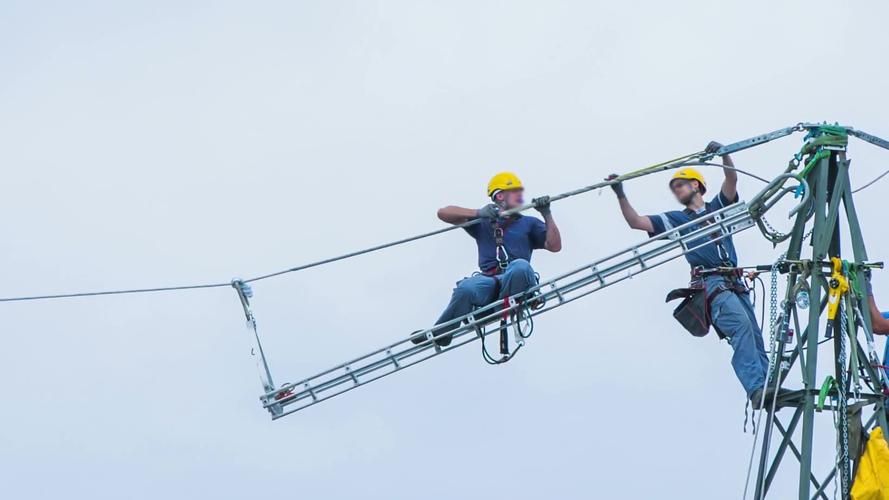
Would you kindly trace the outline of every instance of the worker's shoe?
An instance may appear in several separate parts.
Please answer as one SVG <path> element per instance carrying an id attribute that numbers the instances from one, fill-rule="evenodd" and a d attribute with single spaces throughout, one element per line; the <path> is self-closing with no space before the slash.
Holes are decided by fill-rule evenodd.
<path id="1" fill-rule="evenodd" d="M 527 301 L 528 307 L 532 310 L 539 310 L 545 306 L 546 301 L 542 294 L 538 291 L 535 291 Z"/>
<path id="2" fill-rule="evenodd" d="M 412 332 L 409 338 L 413 344 L 418 345 L 422 343 L 426 340 L 426 336 L 424 334 L 425 330 L 417 330 Z"/>
<path id="3" fill-rule="evenodd" d="M 436 332 L 433 332 L 434 337 L 434 341 L 438 346 L 445 347 L 451 344 L 452 338 L 452 334 L 444 334 L 436 335 Z M 426 330 L 419 330 L 412 332 L 410 339 L 413 344 L 418 345 L 424 343 L 427 339 L 425 334 Z"/>
<path id="4" fill-rule="evenodd" d="M 763 408 L 771 408 L 773 399 L 775 399 L 775 410 L 777 410 L 784 407 L 783 398 L 792 392 L 792 391 L 782 388 L 778 390 L 777 398 L 775 398 L 775 387 L 769 387 L 764 389 L 762 388 L 756 390 L 751 394 L 749 399 L 752 407 L 755 410 L 759 410 Z M 764 391 L 766 395 L 762 395 Z"/>
<path id="5" fill-rule="evenodd" d="M 440 335 L 434 337 L 434 340 L 437 345 L 441 347 L 445 347 L 451 344 L 452 338 L 453 338 L 452 334 L 449 333 Z"/>

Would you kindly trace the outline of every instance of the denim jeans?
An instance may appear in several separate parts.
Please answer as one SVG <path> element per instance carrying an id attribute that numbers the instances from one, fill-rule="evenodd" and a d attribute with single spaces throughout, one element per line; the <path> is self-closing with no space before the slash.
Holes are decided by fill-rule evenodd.
<path id="1" fill-rule="evenodd" d="M 509 263 L 503 273 L 497 276 L 477 275 L 466 278 L 458 282 L 454 289 L 449 303 L 437 321 L 436 325 L 442 324 L 469 313 L 475 308 L 487 305 L 495 301 L 524 291 L 536 284 L 535 274 L 529 262 L 523 259 L 515 259 Z M 450 338 L 441 338 L 439 344 L 446 345 L 450 342 Z M 448 326 L 445 331 L 455 329 L 460 325 Z M 499 294 L 495 295 L 499 284 Z"/>
<path id="2" fill-rule="evenodd" d="M 722 276 L 709 276 L 704 279 L 708 295 L 713 298 L 710 303 L 711 322 L 727 339 L 733 349 L 732 366 L 749 398 L 754 391 L 763 387 L 767 379 L 768 358 L 765 352 L 763 337 L 755 316 L 748 294 L 733 291 L 734 282 Z M 714 296 L 719 289 L 726 290 Z"/>

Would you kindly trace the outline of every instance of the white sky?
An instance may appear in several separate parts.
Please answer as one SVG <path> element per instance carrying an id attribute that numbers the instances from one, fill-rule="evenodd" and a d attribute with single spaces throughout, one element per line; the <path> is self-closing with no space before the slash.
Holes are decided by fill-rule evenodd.
<path id="1" fill-rule="evenodd" d="M 442 204 L 482 205 L 487 177 L 507 167 L 520 173 L 531 196 L 556 193 L 701 148 L 710 138 L 730 142 L 806 120 L 839 121 L 887 137 L 885 2 L 746 2 L 727 5 L 708 2 L 5 2 L 0 5 L 0 163 L 4 171 L 0 296 L 209 281 L 259 274 L 438 227 L 434 212 Z M 171 499 L 275 496 L 311 498 L 436 499 L 734 498 L 741 495 L 751 439 L 742 431 L 744 396 L 729 366 L 730 348 L 713 336 L 694 340 L 676 326 L 662 297 L 687 279 L 685 263 L 677 262 L 539 319 L 535 336 L 513 364 L 490 369 L 471 346 L 274 423 L 258 405 L 259 388 L 235 293 L 231 289 L 4 305 L 0 374 L 0 483 L 7 498 Z M 435 320 L 456 280 L 474 269 L 473 241 L 456 232 L 409 246 L 258 284 L 254 303 L 277 380 L 295 380 L 385 344 Z M 579 266 L 645 237 L 626 228 L 610 193 L 575 198 L 554 206 L 566 248 L 558 255 L 538 253 L 533 264 L 545 276 Z M 885 259 L 884 197 L 889 184 L 878 184 L 856 198 L 872 258 Z M 771 178 L 800 146 L 798 136 L 737 155 L 737 165 Z M 665 173 L 626 186 L 641 212 L 672 209 Z M 852 142 L 853 184 L 860 185 L 889 167 L 889 152 Z M 753 231 L 737 240 L 743 263 L 768 263 L 779 254 Z M 821 471 L 831 462 L 830 415 L 823 414 L 817 436 Z M 776 499 L 794 495 L 797 473 L 787 469 L 776 487 Z M 742 196 L 759 190 L 753 179 L 741 179 Z M 889 290 L 889 277 L 876 275 L 876 290 Z"/>

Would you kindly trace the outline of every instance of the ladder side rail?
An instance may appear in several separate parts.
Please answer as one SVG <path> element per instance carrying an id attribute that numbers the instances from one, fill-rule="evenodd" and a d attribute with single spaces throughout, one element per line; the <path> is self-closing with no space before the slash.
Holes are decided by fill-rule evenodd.
<path id="1" fill-rule="evenodd" d="M 662 247 L 652 252 L 647 252 L 646 255 L 656 253 L 664 247 L 668 250 L 678 246 L 677 240 L 669 240 L 665 235 L 678 234 L 683 230 L 711 220 L 730 212 L 736 212 L 733 220 L 748 218 L 744 203 L 729 206 L 699 219 L 676 228 L 667 233 L 650 238 L 643 242 L 606 257 L 563 274 L 534 287 L 528 291 L 532 292 L 582 272 L 587 271 L 594 266 L 636 251 L 641 247 L 654 244 L 668 242 Z M 404 339 L 394 343 L 294 383 L 284 384 L 279 388 L 267 393 L 266 396 L 273 396 L 280 391 L 290 389 L 317 378 L 345 368 L 347 366 L 354 365 L 366 359 L 397 347 L 409 339 Z M 470 313 L 481 320 L 493 319 L 502 312 L 500 304 L 495 302 Z M 704 238 L 720 230 L 714 225 L 708 225 L 678 237 L 682 240 L 694 240 Z M 468 314 L 434 327 L 435 328 L 444 328 L 457 325 L 468 318 Z M 423 333 L 430 332 L 432 328 L 427 328 Z M 632 257 L 628 260 L 635 261 L 636 257 Z M 597 274 L 604 275 L 601 269 Z M 485 316 L 481 315 L 491 312 Z"/>
<path id="2" fill-rule="evenodd" d="M 678 241 L 658 237 L 651 239 L 664 244 L 641 255 L 633 251 L 635 247 L 627 250 L 631 254 L 625 262 L 621 262 L 597 272 L 592 272 L 589 265 L 580 269 L 590 271 L 589 275 L 581 277 L 572 282 L 547 291 L 543 295 L 548 301 L 560 295 L 564 296 L 573 291 L 580 290 L 592 283 L 599 285 L 575 297 L 549 302 L 550 306 L 531 313 L 533 317 L 581 298 L 647 270 L 657 267 L 678 257 L 753 226 L 752 220 L 746 211 L 742 211 L 718 224 L 714 224 L 685 235 Z M 382 358 L 357 366 L 366 356 L 290 386 L 307 385 L 307 388 L 275 402 L 274 404 L 288 405 L 312 398 L 310 402 L 300 407 L 304 408 L 417 363 L 476 340 L 477 336 L 470 336 L 465 341 L 454 344 L 445 349 L 437 348 L 434 344 L 411 346 L 404 351 L 392 351 L 411 340 L 407 339 L 385 349 L 379 350 L 372 354 L 385 354 Z M 450 333 L 453 339 L 475 332 L 480 320 L 476 320 Z M 637 271 L 628 273 L 616 280 L 602 283 L 599 275 L 610 276 L 637 266 Z M 393 358 L 400 361 L 424 352 L 428 354 L 397 367 L 393 366 Z M 650 258 L 660 256 L 675 248 L 681 251 L 673 255 L 669 255 L 659 261 L 650 262 Z M 693 246 L 684 246 L 685 240 L 699 240 L 700 244 Z M 318 394 L 337 388 L 341 390 L 319 398 Z M 356 379 L 381 370 L 385 370 L 372 378 Z M 332 378 L 319 382 L 318 378 L 333 374 Z M 507 326 L 515 324 L 517 320 L 511 319 Z M 547 283 L 554 287 L 556 279 Z M 715 233 L 720 233 L 717 237 L 711 238 Z M 293 413 L 289 409 L 285 414 Z"/>

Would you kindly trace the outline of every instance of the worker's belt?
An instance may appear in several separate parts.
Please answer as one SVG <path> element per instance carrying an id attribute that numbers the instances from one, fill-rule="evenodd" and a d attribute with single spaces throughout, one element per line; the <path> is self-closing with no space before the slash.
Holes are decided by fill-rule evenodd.
<path id="1" fill-rule="evenodd" d="M 691 274 L 692 280 L 710 276 L 723 276 L 729 278 L 741 278 L 743 275 L 743 269 L 735 267 L 727 267 L 705 268 L 702 266 L 697 266 L 691 269 Z"/>

